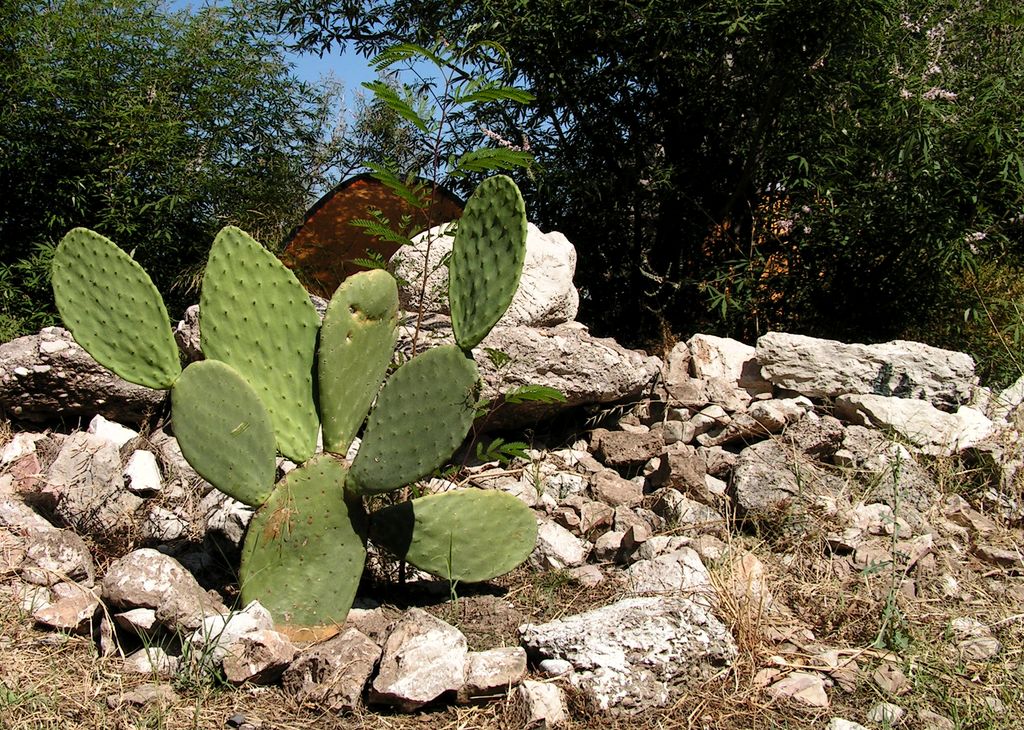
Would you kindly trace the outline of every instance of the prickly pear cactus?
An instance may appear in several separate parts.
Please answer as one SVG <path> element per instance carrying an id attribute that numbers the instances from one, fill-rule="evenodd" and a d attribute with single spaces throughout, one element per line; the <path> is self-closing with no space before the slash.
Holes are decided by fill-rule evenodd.
<path id="1" fill-rule="evenodd" d="M 62 241 L 54 261 L 54 292 L 66 323 L 83 348 L 122 377 L 153 387 L 171 389 L 172 424 L 183 453 L 199 474 L 230 496 L 257 508 L 245 538 L 239 575 L 243 600 L 260 599 L 287 632 L 308 638 L 324 636 L 343 623 L 359 585 L 368 531 L 385 547 L 420 568 L 450 580 L 481 581 L 511 570 L 530 554 L 537 538 L 534 514 L 517 499 L 501 492 L 464 490 L 411 500 L 367 516 L 362 498 L 406 486 L 436 470 L 466 437 L 476 411 L 480 377 L 470 352 L 506 310 L 517 287 L 525 253 L 525 213 L 518 190 L 509 178 L 487 179 L 465 209 L 450 266 L 453 325 L 459 345 L 430 349 L 401 366 L 384 382 L 397 339 L 398 299 L 394 279 L 384 271 L 363 272 L 350 277 L 334 294 L 321 327 L 307 297 L 289 271 L 243 231 L 228 227 L 215 240 L 202 285 L 200 319 L 205 360 L 181 370 L 163 303 L 145 272 L 113 243 L 90 231 L 75 229 Z M 275 484 L 275 451 L 303 464 Z M 350 466 L 342 456 L 362 428 L 361 448 Z M 325 454 L 313 455 L 317 430 L 322 424 Z"/>
<path id="2" fill-rule="evenodd" d="M 469 199 L 457 228 L 449 266 L 449 302 L 456 341 L 463 350 L 469 351 L 481 341 L 507 310 L 518 287 L 524 262 L 527 227 L 523 198 L 516 184 L 506 176 L 498 175 L 483 181 Z"/>
<path id="3" fill-rule="evenodd" d="M 163 389 L 170 387 L 181 373 L 179 356 L 163 301 L 148 275 L 134 260 L 108 239 L 90 230 L 76 227 L 66 235 L 58 247 L 53 262 L 52 281 L 57 306 L 63 320 L 76 339 L 97 361 L 128 381 L 149 387 Z"/>

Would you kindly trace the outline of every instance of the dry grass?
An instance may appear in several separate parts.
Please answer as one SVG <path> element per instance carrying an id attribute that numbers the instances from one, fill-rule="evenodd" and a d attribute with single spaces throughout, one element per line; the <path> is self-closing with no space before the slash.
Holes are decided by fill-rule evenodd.
<path id="1" fill-rule="evenodd" d="M 925 730 L 935 726 L 917 716 L 923 709 L 949 718 L 959 730 L 1017 730 L 1024 711 L 1024 580 L 973 558 L 965 542 L 937 536 L 934 556 L 909 569 L 857 570 L 847 556 L 833 554 L 826 536 L 837 527 L 829 517 L 810 511 L 795 524 L 785 515 L 754 534 L 730 530 L 724 556 L 709 566 L 719 600 L 715 611 L 737 637 L 738 660 L 709 681 L 679 687 L 674 705 L 634 716 L 608 714 L 590 705 L 583 694 L 566 687 L 573 728 L 756 730 L 825 728 L 832 717 L 843 717 L 872 727 L 864 718 L 868 707 L 889 699 L 908 711 L 902 727 Z M 232 688 L 182 675 L 165 681 L 175 689 L 175 697 L 139 708 L 122 703 L 123 696 L 157 678 L 120 672 L 120 658 L 98 658 L 93 639 L 38 631 L 8 595 L 0 590 L 0 730 L 52 728 L 179 729 L 224 728 L 229 717 L 240 715 L 257 728 L 342 728 L 459 730 L 521 728 L 521 708 L 510 698 L 475 707 L 435 706 L 411 715 L 368 710 L 338 718 L 301 706 L 278 688 Z M 541 573 L 523 567 L 486 587 L 456 587 L 457 600 L 450 602 L 447 584 L 374 593 L 396 610 L 418 604 L 464 630 L 474 650 L 517 643 L 515 627 L 577 614 L 608 603 L 623 595 L 615 580 L 587 589 L 560 571 Z M 829 709 L 815 710 L 768 697 L 761 682 L 767 670 L 781 676 L 797 670 L 824 670 L 829 649 L 840 663 L 858 667 L 860 675 L 847 687 L 833 674 Z M 954 618 L 967 616 L 991 626 L 1003 648 L 992 662 L 967 662 L 958 655 L 950 626 Z M 961 493 L 974 503 L 988 481 L 976 467 L 946 461 L 933 465 L 944 493 Z M 907 693 L 890 698 L 870 677 L 882 663 L 895 666 L 908 678 Z M 738 559 L 749 553 L 757 557 L 775 604 L 758 599 L 749 573 L 738 569 Z M 993 541 L 1020 546 L 1022 533 L 1016 524 L 1001 522 Z M 943 592 L 947 575 L 959 585 L 959 599 L 951 599 Z M 10 427 L 0 420 L 0 448 L 10 439 Z M 914 581 L 915 594 L 901 592 L 906 580 Z M 0 568 L 5 548 L 0 530 Z"/>

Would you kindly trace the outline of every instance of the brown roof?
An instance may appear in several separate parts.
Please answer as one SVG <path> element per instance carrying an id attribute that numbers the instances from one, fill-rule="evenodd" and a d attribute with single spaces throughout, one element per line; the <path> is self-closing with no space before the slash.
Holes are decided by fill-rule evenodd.
<path id="1" fill-rule="evenodd" d="M 387 260 L 399 249 L 396 244 L 381 240 L 350 224 L 351 220 L 371 218 L 371 210 L 378 209 L 396 227 L 404 216 L 412 216 L 416 232 L 461 217 L 464 202 L 443 186 L 433 184 L 433 204 L 428 207 L 429 215 L 415 208 L 370 174 L 366 173 L 348 179 L 323 196 L 307 213 L 304 223 L 295 229 L 287 241 L 281 259 L 297 276 L 309 292 L 329 298 L 343 279 L 364 267 L 355 263 L 354 259 L 366 258 L 368 250 L 377 252 Z"/>

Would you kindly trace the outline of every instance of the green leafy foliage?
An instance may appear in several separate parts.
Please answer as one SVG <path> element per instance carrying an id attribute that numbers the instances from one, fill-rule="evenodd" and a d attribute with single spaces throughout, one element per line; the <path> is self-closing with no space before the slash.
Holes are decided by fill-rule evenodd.
<path id="1" fill-rule="evenodd" d="M 509 85 L 523 86 L 536 99 L 531 105 L 481 110 L 452 120 L 443 159 L 456 158 L 481 126 L 516 131 L 541 162 L 519 181 L 539 226 L 564 232 L 582 252 L 575 278 L 581 289 L 581 318 L 596 332 L 637 344 L 701 330 L 750 338 L 773 327 L 846 339 L 878 340 L 920 332 L 946 332 L 948 346 L 969 346 L 961 286 L 972 267 L 997 263 L 1009 271 L 1023 260 L 1024 142 L 1018 121 L 1024 116 L 1024 10 L 1013 0 L 974 4 L 902 0 L 762 0 L 733 4 L 655 0 L 646 4 L 539 0 L 526 13 L 518 0 L 471 2 L 407 0 L 353 4 L 341 12 L 321 0 L 280 0 L 282 19 L 308 49 L 340 42 L 369 56 L 394 43 L 427 45 L 433 37 L 458 38 L 464 47 L 486 38 L 496 41 L 502 52 L 475 57 L 472 77 L 486 77 L 493 85 L 465 91 L 465 97 Z M 999 349 L 992 332 L 980 355 Z"/>
<path id="2" fill-rule="evenodd" d="M 567 400 L 565 395 L 560 391 L 551 387 L 534 384 L 526 384 L 507 391 L 502 395 L 505 403 L 514 404 L 527 402 L 546 403 L 563 403 Z"/>
<path id="3" fill-rule="evenodd" d="M 476 456 L 478 460 L 483 462 L 496 461 L 506 466 L 515 458 L 529 460 L 528 452 L 529 444 L 521 441 L 507 441 L 500 437 L 496 437 L 485 445 L 482 441 L 476 443 Z"/>
<path id="4" fill-rule="evenodd" d="M 157 0 L 62 0 L 55 2 L 31 1 L 0 6 L 0 76 L 3 80 L 3 107 L 0 113 L 0 276 L 15 280 L 11 288 L 0 287 L 0 323 L 14 335 L 50 322 L 55 311 L 50 292 L 46 254 L 72 226 L 86 226 L 122 243 L 147 270 L 175 314 L 191 302 L 187 284 L 195 279 L 214 234 L 226 223 L 237 223 L 275 244 L 303 215 L 311 192 L 327 184 L 334 159 L 331 118 L 339 90 L 301 83 L 290 69 L 274 36 L 253 32 L 253 13 L 214 5 L 197 11 L 173 11 Z"/>

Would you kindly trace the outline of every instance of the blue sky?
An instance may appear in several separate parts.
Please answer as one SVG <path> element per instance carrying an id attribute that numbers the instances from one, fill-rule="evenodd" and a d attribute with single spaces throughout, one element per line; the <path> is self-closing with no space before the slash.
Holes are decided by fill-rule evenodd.
<path id="1" fill-rule="evenodd" d="M 330 73 L 337 79 L 343 82 L 346 92 L 346 97 L 350 98 L 353 93 L 361 89 L 361 82 L 372 80 L 375 76 L 364 58 L 353 51 L 341 55 L 336 47 L 331 54 L 325 54 L 322 59 L 316 53 L 298 54 L 292 53 L 287 56 L 295 65 L 297 75 L 303 80 L 313 82 Z M 176 10 L 202 7 L 206 2 L 202 0 L 167 0 L 168 7 Z"/>

